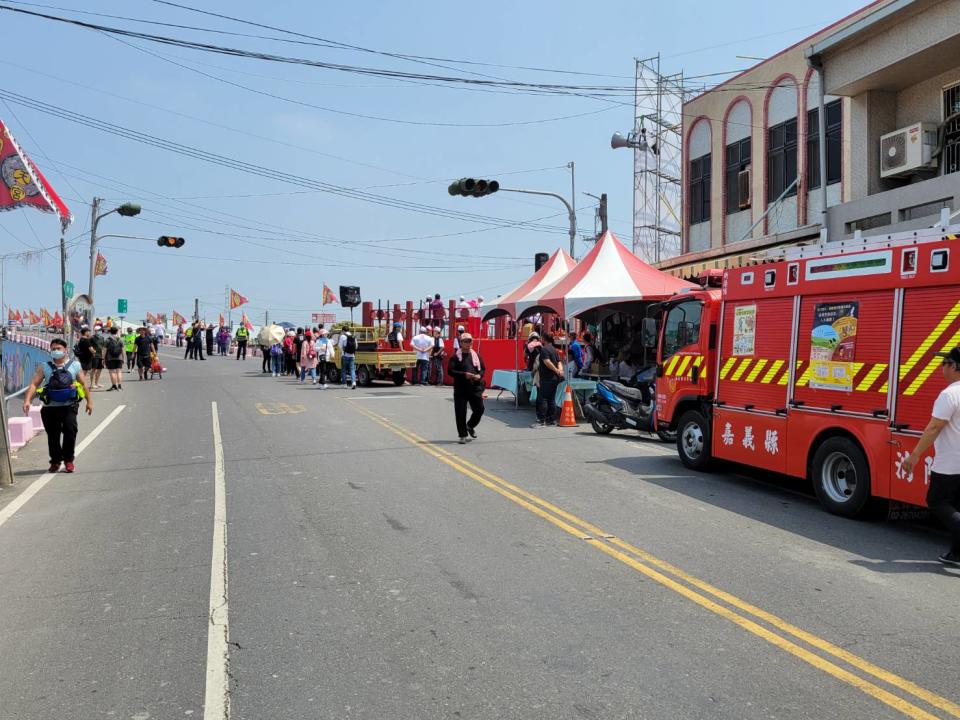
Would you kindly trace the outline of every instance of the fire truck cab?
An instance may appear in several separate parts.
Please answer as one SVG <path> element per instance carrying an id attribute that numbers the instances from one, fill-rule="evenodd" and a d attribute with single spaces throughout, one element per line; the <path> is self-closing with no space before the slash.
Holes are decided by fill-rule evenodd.
<path id="1" fill-rule="evenodd" d="M 960 345 L 960 227 L 936 228 L 787 249 L 777 261 L 724 271 L 719 278 L 707 277 L 703 289 L 676 295 L 662 305 L 657 346 L 657 424 L 676 430 L 678 454 L 686 467 L 705 470 L 715 458 L 809 479 L 821 503 L 831 513 L 856 517 L 876 498 L 924 506 L 932 456 L 908 475 L 901 464 L 915 445 L 930 416 L 933 401 L 945 385 L 936 353 Z"/>

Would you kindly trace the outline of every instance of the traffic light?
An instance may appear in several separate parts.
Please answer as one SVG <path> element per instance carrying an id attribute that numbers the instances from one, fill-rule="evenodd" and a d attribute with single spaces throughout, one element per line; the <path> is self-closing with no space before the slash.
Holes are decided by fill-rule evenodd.
<path id="1" fill-rule="evenodd" d="M 494 193 L 499 190 L 499 182 L 494 180 L 467 178 L 463 178 L 450 184 L 448 188 L 448 192 L 451 196 L 474 197 L 480 197 Z"/>
<path id="2" fill-rule="evenodd" d="M 163 247 L 180 248 L 186 243 L 183 237 L 161 236 L 157 241 L 158 246 Z"/>

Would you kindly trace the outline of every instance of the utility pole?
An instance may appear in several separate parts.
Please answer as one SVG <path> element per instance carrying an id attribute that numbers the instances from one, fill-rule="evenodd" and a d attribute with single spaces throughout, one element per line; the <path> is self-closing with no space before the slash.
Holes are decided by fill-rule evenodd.
<path id="1" fill-rule="evenodd" d="M 61 295 L 61 310 L 63 321 L 63 329 L 64 337 L 68 342 L 68 347 L 73 347 L 72 337 L 73 333 L 72 323 L 69 323 L 67 315 L 66 278 L 66 250 L 65 235 L 61 232 L 60 245 Z"/>
<path id="2" fill-rule="evenodd" d="M 5 486 L 12 485 L 14 481 L 10 452 L 7 434 L 7 425 L 5 405 L 7 401 L 3 395 L 4 390 L 0 384 L 0 424 L 2 424 L 2 431 L 0 431 L 0 460 L 0 486 Z"/>
<path id="3" fill-rule="evenodd" d="M 570 224 L 570 254 L 571 258 L 575 256 L 575 243 L 577 227 L 575 208 L 576 199 L 575 192 L 575 163 L 572 161 L 568 163 L 571 174 L 571 198 L 569 206 Z"/>
<path id="4" fill-rule="evenodd" d="M 194 320 L 195 322 L 199 320 L 199 299 L 195 297 L 195 303 Z"/>
<path id="5" fill-rule="evenodd" d="M 91 206 L 90 241 L 89 274 L 88 291 L 88 295 L 90 303 L 90 322 L 92 327 L 96 319 L 94 303 L 95 303 L 94 296 L 95 270 L 97 249 L 97 240 L 96 231 L 99 218 L 98 216 L 101 200 L 99 197 L 94 197 Z"/>
<path id="6" fill-rule="evenodd" d="M 601 226 L 601 235 L 605 234 L 608 230 L 607 200 L 607 193 L 602 193 L 600 198 L 599 209 L 599 214 Z"/>
<path id="7" fill-rule="evenodd" d="M 264 318 L 264 327 L 269 326 L 269 311 L 265 309 Z"/>

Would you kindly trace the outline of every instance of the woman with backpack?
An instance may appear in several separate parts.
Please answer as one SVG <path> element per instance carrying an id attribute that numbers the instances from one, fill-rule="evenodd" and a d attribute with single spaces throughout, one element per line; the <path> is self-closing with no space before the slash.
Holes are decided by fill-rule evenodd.
<path id="1" fill-rule="evenodd" d="M 124 341 L 120 340 L 118 328 L 114 326 L 109 329 L 109 334 L 105 343 L 105 366 L 108 371 L 109 377 L 111 381 L 111 386 L 107 391 L 122 390 L 122 380 L 121 373 L 123 365 Z"/>
<path id="2" fill-rule="evenodd" d="M 273 344 L 268 351 L 271 360 L 272 368 L 272 377 L 278 377 L 281 373 L 283 368 L 284 354 L 283 345 L 279 342 Z"/>
<path id="3" fill-rule="evenodd" d="M 92 414 L 93 406 L 91 394 L 86 382 L 85 374 L 77 360 L 69 360 L 67 353 L 67 344 L 62 338 L 55 338 L 50 341 L 52 360 L 38 367 L 24 396 L 23 413 L 27 415 L 33 398 L 36 394 L 45 403 L 41 410 L 41 417 L 47 437 L 50 460 L 49 473 L 59 472 L 62 463 L 66 473 L 74 472 L 74 462 L 76 438 L 78 430 L 77 417 L 80 400 L 85 398 L 87 415 Z"/>

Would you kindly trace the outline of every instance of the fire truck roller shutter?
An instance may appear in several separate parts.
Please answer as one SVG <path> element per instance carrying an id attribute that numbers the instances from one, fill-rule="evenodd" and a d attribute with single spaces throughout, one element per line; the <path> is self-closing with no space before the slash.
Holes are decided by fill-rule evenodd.
<path id="1" fill-rule="evenodd" d="M 881 291 L 836 293 L 825 295 L 804 296 L 801 301 L 797 354 L 797 378 L 794 396 L 805 408 L 869 414 L 887 407 L 887 381 L 893 323 L 894 290 Z"/>
<path id="2" fill-rule="evenodd" d="M 793 297 L 762 297 L 726 303 L 724 307 L 723 332 L 719 353 L 720 375 L 717 397 L 723 405 L 717 408 L 714 420 L 713 451 L 716 458 L 762 466 L 776 472 L 786 472 L 787 450 L 787 422 L 785 416 L 775 412 L 787 408 L 787 381 L 789 377 L 789 364 Z"/>

